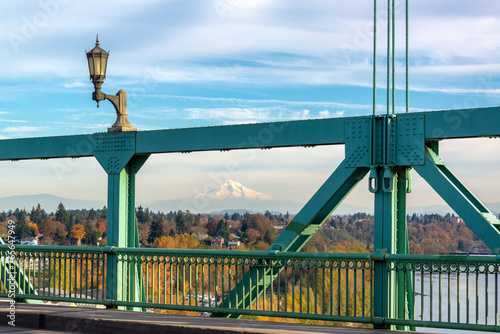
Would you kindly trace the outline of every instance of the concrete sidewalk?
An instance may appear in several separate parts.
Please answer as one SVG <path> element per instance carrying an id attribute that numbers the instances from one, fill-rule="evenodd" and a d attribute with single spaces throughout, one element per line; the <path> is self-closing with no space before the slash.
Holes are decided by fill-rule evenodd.
<path id="1" fill-rule="evenodd" d="M 356 334 L 395 333 L 390 331 L 323 326 L 315 326 L 235 319 L 213 318 L 194 316 L 189 316 L 114 310 L 116 309 L 100 309 L 27 304 L 16 303 L 16 331 L 19 327 L 37 329 L 37 333 L 44 333 L 40 330 L 67 332 L 72 333 L 112 334 L 143 333 L 167 333 L 190 334 L 199 333 L 234 334 L 238 333 L 253 334 L 296 334 L 349 333 Z M 0 301 L 0 326 L 7 326 L 8 318 L 7 318 L 9 303 L 4 301 Z"/>

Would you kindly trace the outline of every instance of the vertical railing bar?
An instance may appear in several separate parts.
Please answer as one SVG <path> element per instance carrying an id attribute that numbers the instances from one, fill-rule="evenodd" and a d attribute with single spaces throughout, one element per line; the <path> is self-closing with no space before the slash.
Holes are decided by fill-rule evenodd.
<path id="1" fill-rule="evenodd" d="M 89 296 L 88 295 L 89 291 L 88 286 L 90 282 L 91 285 L 91 279 L 89 282 L 89 257 L 91 254 L 92 253 L 87 253 L 86 264 L 86 269 L 85 267 L 86 275 L 86 298 L 87 300 Z"/>
<path id="2" fill-rule="evenodd" d="M 197 289 L 199 288 L 198 286 L 200 283 L 198 278 L 199 276 L 199 263 L 196 262 L 198 262 L 195 258 L 195 297 L 196 305 L 199 306 L 198 303 L 199 290 Z"/>
<path id="3" fill-rule="evenodd" d="M 208 262 L 208 296 L 210 308 L 212 306 L 211 303 L 211 262 L 210 264 L 211 260 L 209 256 L 207 263 Z"/>
<path id="4" fill-rule="evenodd" d="M 317 285 L 318 287 L 318 279 L 317 281 L 318 272 L 317 263 L 316 266 L 314 269 L 314 281 L 315 279 L 314 288 L 314 303 L 315 301 L 314 308 L 314 314 L 317 314 L 318 298 Z"/>
<path id="5" fill-rule="evenodd" d="M 143 293 L 143 298 L 146 303 L 149 302 L 149 264 L 148 255 L 138 257 L 140 258 L 141 268 L 144 268 L 143 279 L 143 289 L 142 287 Z"/>
<path id="6" fill-rule="evenodd" d="M 322 310 L 321 314 L 325 315 L 325 310 L 326 306 L 325 304 L 326 300 L 326 296 L 325 292 L 326 288 L 326 279 L 325 275 L 326 271 L 325 264 L 323 261 L 322 276 L 322 281 L 323 279 L 322 288 L 323 292 L 322 297 Z"/>
<path id="7" fill-rule="evenodd" d="M 155 283 L 158 283 L 156 282 L 155 281 L 155 267 L 157 267 L 159 272 L 159 270 L 157 260 L 154 259 L 154 255 L 151 260 L 152 261 L 151 278 L 151 302 L 154 303 L 155 296 L 156 294 L 154 290 L 155 288 Z M 129 270 L 129 277 L 131 276 Z"/>
<path id="8" fill-rule="evenodd" d="M 288 259 L 285 260 L 284 275 L 284 288 L 285 286 L 284 293 L 284 304 L 283 302 L 284 308 L 284 312 L 288 312 L 288 306 L 287 308 L 288 302 L 288 268 Z"/>
<path id="9" fill-rule="evenodd" d="M 182 304 L 185 305 L 186 299 L 186 264 L 187 266 L 186 261 L 183 260 L 186 258 L 183 258 L 182 269 L 183 273 L 182 271 Z"/>
<path id="10" fill-rule="evenodd" d="M 340 269 L 341 265 L 340 260 L 338 260 L 337 265 L 338 265 L 337 270 L 337 315 L 340 316 L 341 314 L 341 267 Z"/>
<path id="11" fill-rule="evenodd" d="M 180 265 L 178 257 L 176 257 L 176 261 L 177 261 L 175 265 L 176 271 L 176 279 L 175 283 L 176 289 L 176 305 L 179 305 L 179 270 L 180 272 L 179 265 Z"/>
<path id="12" fill-rule="evenodd" d="M 161 303 L 161 288 L 162 284 L 161 275 L 161 261 L 159 256 L 157 259 L 157 295 L 156 293 L 157 299 L 157 303 Z"/>
<path id="13" fill-rule="evenodd" d="M 253 275 L 252 274 L 255 268 L 252 263 L 252 259 L 249 259 L 248 265 L 246 268 L 246 273 L 244 273 L 249 275 L 249 284 L 247 285 L 245 284 L 246 287 L 245 290 L 247 289 L 249 290 L 245 291 L 244 295 L 248 295 L 249 297 L 245 302 L 245 298 L 243 306 L 247 308 L 252 309 L 253 299 L 252 295 L 255 287 L 254 286 L 253 279 Z M 248 305 L 245 304 L 246 301 L 248 301 Z"/>
<path id="14" fill-rule="evenodd" d="M 74 253 L 70 253 L 69 264 L 69 296 L 72 297 L 72 290 L 73 270 L 76 265 L 76 260 L 74 256 L 73 257 Z M 40 260 L 39 263 L 40 265 Z M 75 289 L 76 291 L 76 288 Z"/>
<path id="15" fill-rule="evenodd" d="M 292 266 L 291 270 L 292 274 L 292 292 L 291 290 L 292 296 L 292 312 L 295 312 L 295 280 L 296 268 Z"/>
<path id="16" fill-rule="evenodd" d="M 259 282 L 261 282 L 262 286 L 262 292 L 263 290 L 262 299 L 262 310 L 265 311 L 266 309 L 267 292 L 267 288 L 265 282 L 266 282 L 267 274 L 266 268 L 264 263 L 262 263 L 262 269 L 261 274 L 262 276 Z"/>
<path id="17" fill-rule="evenodd" d="M 188 292 L 189 304 L 187 305 L 191 306 L 192 304 L 192 300 L 191 302 L 192 296 L 192 266 L 191 259 L 189 259 L 188 268 L 189 283 L 188 288 Z"/>
<path id="18" fill-rule="evenodd" d="M 450 313 L 451 307 L 450 309 L 451 299 L 451 274 L 449 268 L 449 263 L 448 266 L 447 279 L 448 299 L 447 307 L 448 315 L 448 320 L 446 321 L 450 322 Z M 439 322 L 442 322 L 442 270 L 441 265 L 443 264 L 440 264 L 439 277 Z"/>
<path id="19" fill-rule="evenodd" d="M 459 263 L 457 269 L 456 267 L 457 273 L 457 323 L 460 323 L 461 301 L 460 303 L 461 298 L 460 289 L 460 265 Z"/>
<path id="20" fill-rule="evenodd" d="M 217 291 L 218 285 L 218 267 L 217 258 L 214 265 L 215 268 L 214 273 L 214 282 L 215 292 L 214 290 L 215 295 L 214 297 L 215 303 L 217 306 L 218 295 Z"/>
<path id="21" fill-rule="evenodd" d="M 225 264 L 225 260 L 228 259 L 224 257 L 222 260 L 221 265 L 221 300 L 225 299 L 224 298 L 225 288 L 225 269 L 226 265 Z"/>
<path id="22" fill-rule="evenodd" d="M 488 290 L 489 286 L 488 271 L 488 266 L 485 264 L 484 263 L 485 269 L 484 277 L 485 281 L 485 291 L 484 289 L 485 295 L 485 325 L 488 325 L 488 314 L 489 310 L 488 299 Z"/>
<path id="23" fill-rule="evenodd" d="M 300 266 L 299 269 L 300 270 L 299 273 L 300 274 L 299 279 L 299 289 L 300 287 L 299 294 L 299 312 L 302 313 L 303 313 L 302 310 L 302 275 L 303 269 L 302 271 L 302 266 Z M 302 262 L 301 263 L 302 265 Z"/>
<path id="24" fill-rule="evenodd" d="M 475 308 L 476 320 L 476 324 L 480 323 L 479 322 L 479 300 L 479 269 L 477 264 L 475 265 L 476 279 L 476 285 L 475 289 L 476 297 Z"/>
<path id="25" fill-rule="evenodd" d="M 273 297 L 274 291 L 273 268 L 273 260 L 271 259 L 268 260 L 270 261 L 269 264 L 270 266 L 269 271 L 270 287 L 270 301 L 269 305 L 270 311 L 273 311 Z"/>
<path id="26" fill-rule="evenodd" d="M 495 302 L 495 326 L 498 326 L 498 319 L 499 321 L 498 312 L 498 303 L 500 296 L 498 286 L 498 275 L 499 267 L 498 264 L 495 268 L 495 297 L 496 295 Z"/>
<path id="27" fill-rule="evenodd" d="M 94 270 L 95 256 L 96 255 L 92 254 L 91 263 L 91 299 L 94 299 L 94 293 L 93 295 L 94 289 Z"/>
<path id="28" fill-rule="evenodd" d="M 349 276 L 348 261 L 346 261 L 345 274 L 345 315 L 347 316 L 349 315 L 348 311 L 349 299 L 348 301 L 349 293 Z"/>
<path id="29" fill-rule="evenodd" d="M 467 306 L 466 308 L 467 310 L 466 314 L 467 318 L 467 322 L 465 323 L 469 324 L 470 323 L 469 306 L 470 302 L 469 285 L 470 267 L 468 264 L 466 268 L 467 274 L 466 278 L 467 284 L 466 292 L 467 296 Z"/>
<path id="30" fill-rule="evenodd" d="M 362 277 L 361 281 L 362 287 L 362 316 L 364 317 L 366 316 L 365 299 L 365 280 L 366 274 L 365 267 L 365 263 L 366 262 L 362 261 Z"/>
<path id="31" fill-rule="evenodd" d="M 202 305 L 205 306 L 205 276 L 205 270 L 204 257 L 201 257 L 201 291 L 202 301 Z M 210 307 L 210 302 L 209 305 Z"/>
<path id="32" fill-rule="evenodd" d="M 311 274 L 309 266 L 307 264 L 306 268 L 307 272 L 306 290 L 307 309 L 307 313 L 310 313 L 310 284 L 311 280 L 310 275 Z"/>
<path id="33" fill-rule="evenodd" d="M 330 266 L 330 315 L 333 315 L 333 262 L 331 259 Z"/>
<path id="34" fill-rule="evenodd" d="M 421 320 L 423 321 L 425 317 L 424 316 L 424 263 L 421 263 L 421 275 L 420 279 L 421 283 Z"/>
<path id="35" fill-rule="evenodd" d="M 430 277 L 429 281 L 430 287 L 430 295 L 429 293 L 430 299 L 430 321 L 434 321 L 433 302 L 434 297 L 433 292 L 434 288 L 433 286 L 434 268 L 434 264 L 432 261 L 430 264 Z"/>
<path id="36" fill-rule="evenodd" d="M 353 304 L 354 316 L 357 316 L 357 277 L 357 268 L 356 261 L 352 261 L 354 262 L 354 272 L 353 293 Z"/>
<path id="37" fill-rule="evenodd" d="M 163 285 L 163 304 L 167 304 L 167 284 L 168 286 L 167 279 L 167 258 L 165 257 L 163 257 L 163 281 L 162 279 Z M 142 279 L 141 280 L 142 282 Z"/>
<path id="38" fill-rule="evenodd" d="M 79 299 L 82 299 L 83 293 L 83 253 L 79 253 L 80 255 L 80 271 L 79 269 L 80 275 L 80 295 Z"/>

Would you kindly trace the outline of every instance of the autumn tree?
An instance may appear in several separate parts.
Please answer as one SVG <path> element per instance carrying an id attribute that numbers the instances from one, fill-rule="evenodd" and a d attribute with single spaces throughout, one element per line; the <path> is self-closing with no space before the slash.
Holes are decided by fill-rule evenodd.
<path id="1" fill-rule="evenodd" d="M 217 232 L 217 230 L 218 222 L 214 220 L 210 220 L 206 225 L 207 232 L 209 236 L 215 237 Z"/>
<path id="2" fill-rule="evenodd" d="M 44 237 L 48 237 L 53 239 L 55 235 L 57 230 L 57 226 L 55 221 L 51 218 L 50 219 L 46 219 L 42 221 L 39 225 L 39 231 Z"/>
<path id="3" fill-rule="evenodd" d="M 250 242 L 254 244 L 258 243 L 259 241 L 263 241 L 268 244 L 272 243 L 276 237 L 277 232 L 270 220 L 266 217 L 261 215 L 249 214 L 242 221 L 242 225 L 241 230 L 243 233 L 242 237 L 243 241 L 248 241 L 252 239 Z"/>
<path id="4" fill-rule="evenodd" d="M 80 224 L 76 224 L 74 225 L 73 225 L 69 234 L 70 237 L 73 238 L 77 239 L 77 244 L 78 246 L 81 245 L 81 238 L 82 240 L 85 236 L 86 235 L 84 226 Z"/>

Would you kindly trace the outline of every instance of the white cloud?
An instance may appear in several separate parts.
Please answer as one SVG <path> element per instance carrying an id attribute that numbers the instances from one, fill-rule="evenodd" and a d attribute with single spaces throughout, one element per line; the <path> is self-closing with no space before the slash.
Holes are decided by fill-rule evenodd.
<path id="1" fill-rule="evenodd" d="M 41 131 L 46 129 L 45 127 L 27 126 L 20 126 L 18 127 L 6 127 L 4 130 L 4 132 L 34 132 Z"/>
<path id="2" fill-rule="evenodd" d="M 63 84 L 63 87 L 68 88 L 76 88 L 85 87 L 89 87 L 89 84 L 87 83 L 83 83 L 83 82 L 79 80 L 75 80 L 75 81 L 68 83 Z"/>

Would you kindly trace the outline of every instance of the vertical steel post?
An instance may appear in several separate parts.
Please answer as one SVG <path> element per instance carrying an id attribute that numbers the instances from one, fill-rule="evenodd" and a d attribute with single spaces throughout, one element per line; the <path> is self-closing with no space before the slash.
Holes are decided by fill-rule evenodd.
<path id="1" fill-rule="evenodd" d="M 108 246 L 117 247 L 128 247 L 132 248 L 139 247 L 138 232 L 135 214 L 135 175 L 149 156 L 134 156 L 119 173 L 108 173 L 108 237 L 107 242 Z M 141 273 L 140 267 L 137 268 L 133 266 L 127 267 L 122 261 L 118 261 L 118 256 L 111 252 L 107 257 L 106 294 L 106 300 L 140 301 Z M 126 309 L 141 310 L 137 308 L 118 307 L 122 309 Z"/>
<path id="2" fill-rule="evenodd" d="M 396 225 L 397 231 L 396 254 L 409 254 L 409 249 L 408 234 L 406 214 L 406 194 L 412 186 L 407 182 L 411 182 L 408 176 L 410 171 L 409 167 L 397 167 L 397 197 L 396 214 L 397 220 Z M 411 277 L 407 276 L 404 270 L 397 269 L 397 319 L 410 319 L 410 313 L 413 313 L 412 307 L 413 305 L 410 295 L 412 294 L 412 286 Z M 410 326 L 396 326 L 396 330 L 411 330 Z"/>
<path id="3" fill-rule="evenodd" d="M 396 209 L 397 199 L 397 184 L 398 180 L 397 175 L 392 169 L 377 168 L 377 181 L 378 185 L 375 198 L 374 247 L 376 253 L 382 254 L 387 253 L 391 254 L 395 252 L 396 248 L 396 237 L 395 233 L 397 224 L 397 213 Z M 395 276 L 393 272 L 388 270 L 387 263 L 382 259 L 374 262 L 374 317 L 379 319 L 394 318 L 396 314 L 395 309 L 396 302 L 395 285 Z M 384 325 L 383 322 L 374 325 L 375 328 L 389 328 L 394 329 L 393 326 Z M 386 171 L 390 171 L 392 179 L 385 177 Z M 388 183 L 392 181 L 392 188 Z"/>

